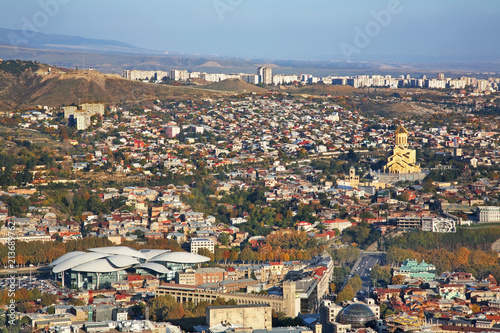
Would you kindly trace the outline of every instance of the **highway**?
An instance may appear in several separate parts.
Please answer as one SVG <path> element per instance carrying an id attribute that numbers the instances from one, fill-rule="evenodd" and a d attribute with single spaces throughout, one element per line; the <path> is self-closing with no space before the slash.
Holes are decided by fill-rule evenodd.
<path id="1" fill-rule="evenodd" d="M 382 262 L 385 257 L 385 253 L 368 252 L 364 252 L 358 260 L 354 264 L 349 277 L 359 274 L 363 283 L 362 289 L 357 296 L 365 296 L 369 295 L 371 284 L 370 273 L 373 266 Z"/>

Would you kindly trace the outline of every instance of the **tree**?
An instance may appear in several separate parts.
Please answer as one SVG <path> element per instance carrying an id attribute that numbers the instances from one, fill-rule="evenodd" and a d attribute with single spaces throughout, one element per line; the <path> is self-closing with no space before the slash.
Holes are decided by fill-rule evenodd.
<path id="1" fill-rule="evenodd" d="M 41 299 L 41 303 L 42 307 L 50 306 L 56 303 L 57 301 L 57 296 L 55 295 L 50 294 L 46 293 L 43 293 Z"/>
<path id="2" fill-rule="evenodd" d="M 163 321 L 171 319 L 179 319 L 183 317 L 185 311 L 181 304 L 177 303 L 175 299 L 169 295 L 158 297 L 152 299 L 148 301 L 148 305 L 150 309 L 151 319 L 155 321 Z"/>
<path id="3" fill-rule="evenodd" d="M 477 304 L 471 304 L 471 306 L 470 307 L 473 313 L 477 313 L 481 311 L 481 309 L 479 305 Z"/>
<path id="4" fill-rule="evenodd" d="M 392 278 L 391 270 L 390 266 L 380 266 L 377 264 L 375 265 L 374 265 L 370 273 L 370 277 L 372 281 L 372 283 L 376 286 L 381 285 L 385 286 L 391 282 L 391 276 Z"/>
<path id="5" fill-rule="evenodd" d="M 223 250 L 222 253 L 222 257 L 224 260 L 226 264 L 227 262 L 230 257 L 230 251 L 226 249 L 227 250 Z"/>
<path id="6" fill-rule="evenodd" d="M 231 250 L 229 256 L 229 260 L 232 262 L 234 262 L 238 260 L 239 253 L 235 250 Z"/>
<path id="7" fill-rule="evenodd" d="M 71 298 L 73 297 L 69 298 L 68 303 L 68 304 L 76 306 L 82 306 L 86 304 L 83 301 L 83 300 L 76 298 Z"/>
<path id="8" fill-rule="evenodd" d="M 145 311 L 145 304 L 143 303 L 140 303 L 136 304 L 130 308 L 130 314 L 132 318 L 137 318 L 143 316 Z"/>
<path id="9" fill-rule="evenodd" d="M 219 262 L 223 259 L 222 254 L 223 251 L 217 246 L 216 246 L 214 250 L 214 262 Z"/>
<path id="10" fill-rule="evenodd" d="M 393 276 L 391 280 L 391 283 L 395 285 L 398 285 L 403 284 L 405 279 L 404 276 L 398 274 L 398 275 Z"/>
<path id="11" fill-rule="evenodd" d="M 219 240 L 222 245 L 227 246 L 229 244 L 230 238 L 229 234 L 225 232 L 222 232 L 219 236 Z"/>
<path id="12" fill-rule="evenodd" d="M 381 303 L 380 306 L 380 312 L 381 318 L 385 318 L 385 317 L 387 314 L 388 309 L 390 311 L 387 304 L 385 303 Z"/>
<path id="13" fill-rule="evenodd" d="M 374 216 L 371 212 L 365 211 L 361 213 L 359 217 L 362 219 L 364 219 L 375 218 L 375 214 Z"/>
<path id="14" fill-rule="evenodd" d="M 210 258 L 210 261 L 214 262 L 214 253 L 213 253 L 207 248 L 199 248 L 198 250 L 198 254 Z"/>
<path id="15" fill-rule="evenodd" d="M 349 284 L 352 286 L 354 293 L 357 293 L 360 289 L 361 291 L 362 285 L 362 281 L 359 275 L 360 274 L 357 274 L 349 280 L 348 283 Z"/>
<path id="16" fill-rule="evenodd" d="M 354 163 L 358 163 L 359 162 L 359 158 L 357 154 L 355 153 L 353 149 L 350 149 L 347 154 L 346 159 L 350 162 Z"/>
<path id="17" fill-rule="evenodd" d="M 244 262 L 249 262 L 254 260 L 254 253 L 249 246 L 247 246 L 241 251 L 240 256 L 240 260 L 242 260 Z"/>
<path id="18" fill-rule="evenodd" d="M 351 285 L 349 284 L 347 284 L 343 289 L 343 290 L 338 293 L 336 298 L 336 302 L 339 303 L 345 301 L 354 299 L 355 293 Z"/>

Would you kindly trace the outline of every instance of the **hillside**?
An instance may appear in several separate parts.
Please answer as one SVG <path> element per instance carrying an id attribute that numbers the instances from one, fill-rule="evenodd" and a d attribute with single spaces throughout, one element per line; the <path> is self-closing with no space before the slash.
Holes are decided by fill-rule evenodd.
<path id="1" fill-rule="evenodd" d="M 266 92 L 267 89 L 262 88 L 244 81 L 237 79 L 227 79 L 222 81 L 210 84 L 201 87 L 199 88 L 218 91 L 239 92 Z"/>
<path id="2" fill-rule="evenodd" d="M 47 74 L 49 66 L 39 65 L 38 69 L 28 68 L 20 73 L 15 69 L 3 70 L 0 65 L 0 110 L 10 110 L 41 105 L 59 106 L 63 104 L 67 105 L 81 101 L 94 102 L 103 102 L 109 104 L 143 101 L 150 101 L 165 98 L 178 98 L 198 96 L 205 96 L 217 94 L 217 92 L 208 91 L 195 88 L 160 85 L 128 80 L 113 74 L 103 74 L 96 71 L 84 71 L 53 69 L 51 74 Z"/>
<path id="3" fill-rule="evenodd" d="M 295 87 L 285 87 L 285 91 L 293 94 L 314 95 L 329 95 L 333 96 L 346 95 L 350 95 L 354 93 L 360 91 L 353 87 L 349 86 L 329 85 L 317 84 L 315 85 L 308 85 L 297 88 Z"/>

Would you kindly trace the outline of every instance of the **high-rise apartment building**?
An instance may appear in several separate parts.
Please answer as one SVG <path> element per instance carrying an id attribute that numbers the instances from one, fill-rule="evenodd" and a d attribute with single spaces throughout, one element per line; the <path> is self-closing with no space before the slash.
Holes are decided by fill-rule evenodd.
<path id="1" fill-rule="evenodd" d="M 167 138 L 173 138 L 180 134 L 180 127 L 176 126 L 167 126 L 165 129 L 165 131 Z"/>
<path id="2" fill-rule="evenodd" d="M 257 73 L 259 76 L 259 83 L 264 83 L 262 84 L 270 85 L 273 83 L 272 80 L 272 68 L 268 67 L 259 67 L 257 71 Z"/>

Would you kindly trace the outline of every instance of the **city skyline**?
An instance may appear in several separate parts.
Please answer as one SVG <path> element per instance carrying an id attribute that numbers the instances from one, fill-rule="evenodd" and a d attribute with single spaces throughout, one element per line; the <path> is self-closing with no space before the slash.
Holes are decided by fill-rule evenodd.
<path id="1" fill-rule="evenodd" d="M 4 28 L 28 31 L 33 30 L 41 33 L 70 35 L 91 38 L 116 40 L 147 49 L 181 53 L 253 58 L 344 61 L 414 61 L 419 62 L 442 61 L 499 61 L 500 46 L 494 43 L 495 19 L 500 12 L 500 3 L 493 1 L 483 1 L 480 6 L 473 6 L 470 1 L 441 1 L 437 3 L 426 1 L 395 0 L 371 2 L 365 0 L 354 3 L 343 1 L 334 3 L 322 1 L 312 5 L 303 1 L 272 1 L 215 0 L 211 1 L 193 0 L 189 4 L 171 1 L 151 1 L 139 4 L 133 1 L 80 2 L 67 0 L 44 0 L 19 3 L 11 2 L 4 4 L 0 16 Z M 31 38 L 36 38 L 36 34 L 27 34 Z"/>

